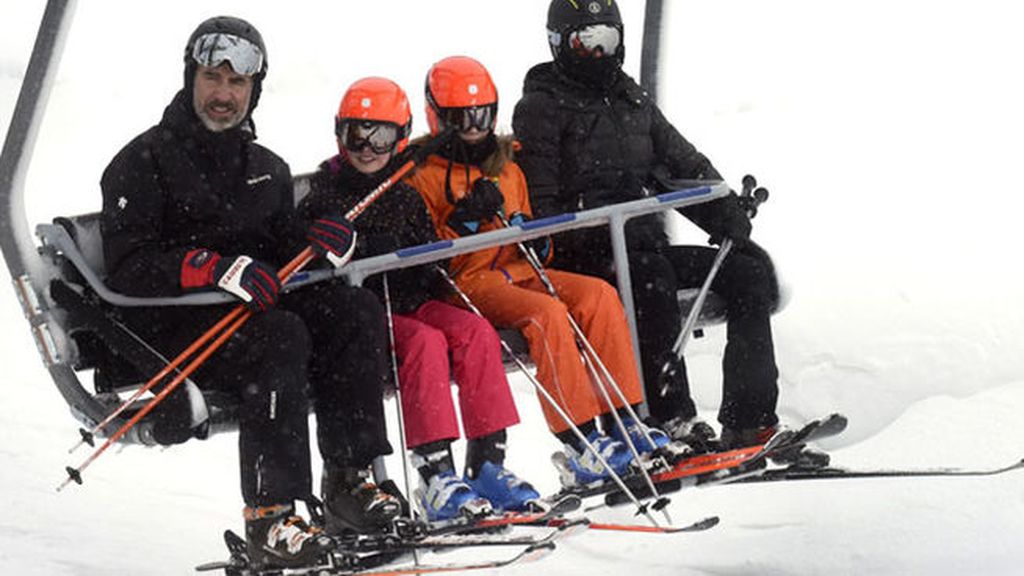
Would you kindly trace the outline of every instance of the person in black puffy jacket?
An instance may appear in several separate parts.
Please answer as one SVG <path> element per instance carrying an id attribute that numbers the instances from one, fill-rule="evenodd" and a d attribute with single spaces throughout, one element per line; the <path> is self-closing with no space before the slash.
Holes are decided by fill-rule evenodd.
<path id="1" fill-rule="evenodd" d="M 639 199 L 665 190 L 659 183 L 674 179 L 722 180 L 712 163 L 671 125 L 648 94 L 621 68 L 624 55 L 622 20 L 615 0 L 552 0 L 547 25 L 553 60 L 534 66 L 526 75 L 522 97 L 514 110 L 513 127 L 522 147 L 518 160 L 526 176 L 535 216 L 544 217 Z M 768 255 L 749 239 L 751 223 L 736 194 L 679 210 L 711 235 L 712 244 L 731 237 L 735 245 L 711 287 L 726 302 L 728 315 L 727 342 L 723 364 L 723 400 L 719 413 L 723 446 L 757 444 L 775 432 L 778 389 L 770 316 L 778 300 L 777 281 Z M 701 445 L 713 439 L 716 431 L 700 419 L 690 394 L 684 363 L 670 354 L 684 318 L 675 293 L 681 288 L 700 287 L 717 252 L 711 247 L 670 246 L 661 213 L 629 220 L 626 231 L 647 402 L 650 413 L 677 439 Z M 589 228 L 561 234 L 556 240 L 554 265 L 614 281 L 613 259 L 607 229 Z"/>
<path id="2" fill-rule="evenodd" d="M 291 172 L 286 162 L 256 142 L 252 119 L 267 69 L 266 49 L 258 30 L 242 19 L 220 16 L 202 22 L 185 45 L 185 87 L 175 95 L 159 123 L 131 141 L 112 160 L 102 175 L 103 204 L 101 222 L 107 284 L 129 296 L 177 296 L 198 291 L 223 290 L 245 304 L 253 315 L 193 376 L 200 387 L 220 389 L 239 397 L 239 459 L 249 555 L 255 567 L 307 565 L 325 554 L 324 538 L 295 515 L 294 502 L 312 494 L 308 415 L 311 399 L 317 416 L 318 443 L 326 470 L 338 470 L 333 497 L 348 503 L 356 529 L 378 529 L 398 514 L 402 503 L 365 480 L 370 464 L 377 457 L 391 452 L 385 429 L 381 392 L 388 376 L 385 314 L 375 295 L 364 289 L 323 282 L 282 295 L 277 271 L 308 246 L 338 267 L 350 257 L 355 243 L 355 228 L 339 213 L 326 214 L 307 227 L 295 213 Z M 123 321 L 167 358 L 175 357 L 236 305 L 124 308 L 117 311 Z M 153 412 L 152 437 L 161 444 L 179 443 L 203 432 L 172 408 L 188 401 L 181 386 Z"/>

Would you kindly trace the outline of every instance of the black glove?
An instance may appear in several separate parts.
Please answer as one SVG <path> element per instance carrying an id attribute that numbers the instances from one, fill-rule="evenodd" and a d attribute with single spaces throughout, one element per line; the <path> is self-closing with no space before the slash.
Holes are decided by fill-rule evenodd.
<path id="1" fill-rule="evenodd" d="M 335 214 L 322 217 L 314 222 L 307 231 L 307 239 L 316 253 L 327 258 L 335 268 L 340 268 L 352 258 L 356 245 L 356 231 L 353 225 L 343 215 Z"/>
<path id="2" fill-rule="evenodd" d="M 200 289 L 214 286 L 233 295 L 241 300 L 254 312 L 261 312 L 273 307 L 277 303 L 281 286 L 276 270 L 268 265 L 244 255 L 231 258 L 224 258 L 216 252 L 208 249 L 195 249 L 186 254 L 181 267 L 181 285 L 183 289 Z"/>
<path id="3" fill-rule="evenodd" d="M 551 254 L 552 243 L 550 237 L 546 236 L 526 241 L 524 244 L 531 249 L 538 257 L 542 263 L 547 263 Z M 515 212 L 509 219 L 509 225 L 514 226 L 519 225 L 531 220 L 530 217 L 520 212 Z"/>
<path id="4" fill-rule="evenodd" d="M 455 207 L 448 220 L 449 225 L 461 236 L 476 233 L 483 221 L 488 221 L 501 211 L 504 205 L 504 198 L 495 180 L 487 178 L 478 178 L 474 183 L 469 193 L 455 203 Z"/>
<path id="5" fill-rule="evenodd" d="M 750 219 L 743 207 L 738 196 L 733 193 L 723 199 L 720 213 L 713 219 L 709 244 L 720 245 L 725 238 L 729 238 L 737 245 L 743 244 L 749 240 L 752 228 Z"/>

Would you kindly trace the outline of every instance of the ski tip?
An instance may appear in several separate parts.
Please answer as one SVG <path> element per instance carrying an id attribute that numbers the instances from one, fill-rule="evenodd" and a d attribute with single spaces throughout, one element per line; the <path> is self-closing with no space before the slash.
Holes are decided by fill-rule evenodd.
<path id="1" fill-rule="evenodd" d="M 573 494 L 567 494 L 560 497 L 551 503 L 551 507 L 548 511 L 549 515 L 561 516 L 579 509 L 582 505 L 582 499 L 580 496 Z"/>
<path id="2" fill-rule="evenodd" d="M 718 525 L 720 522 L 720 518 L 717 516 L 711 516 L 698 521 L 691 526 L 696 530 L 706 530 Z"/>
<path id="3" fill-rule="evenodd" d="M 542 542 L 530 546 L 525 549 L 520 557 L 523 559 L 536 560 L 548 555 L 555 550 L 556 546 L 554 542 Z"/>
<path id="4" fill-rule="evenodd" d="M 204 572 L 220 570 L 227 570 L 235 567 L 230 562 L 220 561 L 214 561 L 201 564 L 195 567 L 195 572 Z"/>
<path id="5" fill-rule="evenodd" d="M 690 532 L 699 532 L 711 529 L 719 524 L 720 520 L 719 516 L 710 516 L 686 526 L 665 529 L 664 531 L 669 533 Z"/>
<path id="6" fill-rule="evenodd" d="M 848 418 L 843 414 L 836 412 L 837 413 L 832 413 L 822 420 L 825 421 L 848 423 Z"/>

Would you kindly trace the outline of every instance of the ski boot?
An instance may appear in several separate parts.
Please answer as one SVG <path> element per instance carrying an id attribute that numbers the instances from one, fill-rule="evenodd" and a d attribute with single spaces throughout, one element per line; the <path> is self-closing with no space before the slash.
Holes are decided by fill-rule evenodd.
<path id="1" fill-rule="evenodd" d="M 429 522 L 434 523 L 442 523 L 461 518 L 473 519 L 489 515 L 494 511 L 490 502 L 476 492 L 474 488 L 458 477 L 450 469 L 432 476 L 425 486 L 421 486 L 417 491 L 418 500 Z"/>
<path id="2" fill-rule="evenodd" d="M 566 488 L 580 488 L 603 482 L 611 478 L 611 473 L 594 455 L 588 448 L 581 448 L 582 452 L 572 445 L 566 444 L 563 452 L 556 452 L 552 457 L 553 462 L 559 471 L 562 485 Z M 623 443 L 604 435 L 595 429 L 587 438 L 588 443 L 594 447 L 615 473 L 621 476 L 626 474 L 633 459 L 631 452 Z"/>
<path id="3" fill-rule="evenodd" d="M 683 459 L 693 455 L 693 449 L 685 443 L 671 438 L 662 430 L 649 426 L 643 422 L 639 422 L 630 417 L 626 417 L 622 419 L 623 425 L 628 432 L 630 440 L 636 448 L 642 460 L 642 464 L 650 469 L 666 468 Z M 616 424 L 610 437 L 625 444 L 625 440 L 621 429 Z M 648 440 L 648 436 L 653 441 L 654 445 Z"/>
<path id="4" fill-rule="evenodd" d="M 246 507 L 244 511 L 247 549 L 249 562 L 252 567 L 258 570 L 266 568 L 292 568 L 316 565 L 324 559 L 330 548 L 330 540 L 318 528 L 312 527 L 303 519 L 295 514 L 294 506 L 289 504 L 261 507 Z"/>
<path id="5" fill-rule="evenodd" d="M 486 460 L 474 479 L 465 476 L 464 481 L 481 496 L 487 499 L 497 512 L 514 511 L 525 511 L 530 510 L 543 511 L 548 508 L 543 502 L 540 495 L 534 487 L 503 466 L 495 464 Z"/>
<path id="6" fill-rule="evenodd" d="M 733 450 L 753 446 L 759 446 L 765 444 L 776 434 L 783 429 L 779 423 L 771 425 L 739 429 L 739 428 L 724 427 L 720 439 L 720 443 L 722 451 Z"/>
<path id="7" fill-rule="evenodd" d="M 326 467 L 322 481 L 322 492 L 324 503 L 325 526 L 328 534 L 335 535 L 355 532 L 365 534 L 385 531 L 389 529 L 393 520 L 402 513 L 402 503 L 400 499 L 382 489 L 369 480 L 371 471 L 362 469 Z"/>

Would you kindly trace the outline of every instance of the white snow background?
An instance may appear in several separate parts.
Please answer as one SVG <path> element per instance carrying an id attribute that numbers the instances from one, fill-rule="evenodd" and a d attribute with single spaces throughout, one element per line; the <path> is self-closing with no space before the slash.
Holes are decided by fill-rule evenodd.
<path id="1" fill-rule="evenodd" d="M 837 464 L 858 467 L 999 466 L 1024 457 L 1024 312 L 1019 231 L 1023 111 L 1021 9 L 995 0 L 919 2 L 674 1 L 667 6 L 660 100 L 667 115 L 736 187 L 744 173 L 753 173 L 773 194 L 756 220 L 754 236 L 774 254 L 792 297 L 775 321 L 782 419 L 792 424 L 837 410 L 851 417 L 847 433 L 824 444 Z M 169 3 L 110 1 L 79 3 L 27 179 L 26 203 L 30 223 L 99 209 L 99 177 L 107 162 L 129 139 L 156 122 L 182 81 L 181 51 L 188 34 L 203 18 L 224 12 L 246 17 L 260 29 L 268 45 L 270 69 L 256 117 L 260 141 L 286 158 L 296 173 L 309 171 L 333 152 L 332 117 L 345 86 L 363 75 L 386 75 L 402 83 L 414 104 L 416 133 L 424 131 L 422 84 L 428 65 L 449 54 L 467 53 L 489 66 L 501 94 L 500 126 L 506 130 L 528 66 L 549 58 L 544 29 L 547 1 L 240 2 L 187 0 Z M 1024 574 L 1024 477 L 1018 472 L 992 478 L 830 481 L 692 489 L 672 495 L 671 516 L 679 524 L 718 514 L 722 524 L 706 533 L 662 536 L 588 532 L 562 543 L 551 558 L 502 573 L 781 575 L 850 574 Z M 65 465 L 78 465 L 87 453 L 67 454 L 78 427 L 44 370 L 12 292 L 0 291 L 2 385 L 0 391 L 0 571 L 7 575 L 189 574 L 195 564 L 225 556 L 219 533 L 241 526 L 234 434 L 163 450 L 134 447 L 110 451 L 85 472 L 85 484 L 55 493 Z M 4 2 L 0 24 L 0 127 L 10 122 L 44 2 Z M 532 389 L 523 377 L 511 377 L 524 423 L 511 430 L 509 465 L 548 493 L 558 486 L 547 456 L 559 447 L 546 431 Z M 713 421 L 719 398 L 722 327 L 689 344 L 690 374 L 701 411 Z M 623 0 L 628 72 L 638 75 L 643 3 Z M 680 239 L 703 242 L 703 235 L 683 224 Z M 593 517 L 631 520 L 625 507 Z M 466 557 L 453 553 L 432 558 L 440 563 Z M 399 478 L 402 466 L 393 458 L 388 467 Z"/>

